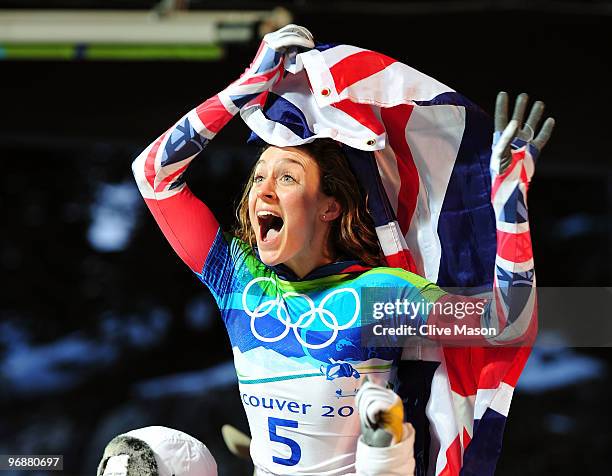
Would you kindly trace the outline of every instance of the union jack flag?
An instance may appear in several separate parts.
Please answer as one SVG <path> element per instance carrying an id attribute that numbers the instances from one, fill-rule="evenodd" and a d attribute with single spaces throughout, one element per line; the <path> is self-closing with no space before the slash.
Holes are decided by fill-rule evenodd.
<path id="1" fill-rule="evenodd" d="M 493 173 L 493 188 L 490 168 L 492 125 L 490 118 L 475 104 L 442 83 L 385 55 L 352 46 L 319 44 L 315 49 L 285 57 L 285 74 L 268 95 L 265 102 L 254 100 L 240 109 L 241 116 L 253 132 L 252 137 L 277 146 L 298 145 L 327 136 L 345 144 L 354 170 L 366 190 L 380 244 L 390 266 L 406 268 L 446 288 L 494 289 L 496 306 L 492 314 L 500 331 L 500 341 L 511 341 L 533 327 L 536 311 L 533 264 L 526 211 L 526 193 L 537 151 L 525 145 L 513 154 L 513 164 L 501 175 Z M 501 449 L 503 432 L 513 390 L 530 353 L 529 346 L 452 348 L 428 346 L 405 351 L 405 358 L 436 363 L 423 409 L 429 422 L 428 455 L 420 462 L 417 454 L 417 474 L 454 475 L 493 475 Z M 509 306 L 518 296 L 511 291 L 518 285 L 528 288 L 520 305 Z"/>

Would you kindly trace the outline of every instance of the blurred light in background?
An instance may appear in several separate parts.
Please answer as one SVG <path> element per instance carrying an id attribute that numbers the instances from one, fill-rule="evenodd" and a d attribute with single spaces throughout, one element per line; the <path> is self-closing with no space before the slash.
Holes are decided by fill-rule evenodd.
<path id="1" fill-rule="evenodd" d="M 0 59 L 12 60 L 29 59 L 62 60 L 180 60 L 202 61 L 219 59 L 224 55 L 223 43 L 250 42 L 254 37 L 258 26 L 262 35 L 292 21 L 292 15 L 284 9 L 249 11 L 184 11 L 184 2 L 166 0 L 161 2 L 150 11 L 138 10 L 12 10 L 0 11 Z"/>
<path id="2" fill-rule="evenodd" d="M 114 252 L 124 250 L 128 244 L 137 219 L 138 211 L 142 205 L 142 198 L 132 180 L 116 184 L 100 183 L 95 200 L 91 207 L 91 223 L 87 234 L 89 242 L 95 250 L 102 252 Z"/>

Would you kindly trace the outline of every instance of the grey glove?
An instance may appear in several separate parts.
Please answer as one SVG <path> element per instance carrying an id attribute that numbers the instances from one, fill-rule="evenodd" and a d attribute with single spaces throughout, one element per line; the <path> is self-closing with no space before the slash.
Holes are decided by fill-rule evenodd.
<path id="1" fill-rule="evenodd" d="M 396 393 L 389 389 L 365 380 L 358 392 L 356 398 L 356 403 L 361 422 L 362 439 L 368 446 L 377 447 L 387 447 L 396 444 L 402 440 L 404 414 L 402 401 Z"/>
<path id="2" fill-rule="evenodd" d="M 527 94 L 523 93 L 517 97 L 511 121 L 508 123 L 508 95 L 505 91 L 497 94 L 495 113 L 495 131 L 493 145 L 493 151 L 491 159 L 491 168 L 497 173 L 503 173 L 511 162 L 511 148 L 517 149 L 526 145 L 531 146 L 531 154 L 535 160 L 550 138 L 556 121 L 552 118 L 547 118 L 537 136 L 536 131 L 543 114 L 545 106 L 542 101 L 536 101 L 533 106 L 525 123 L 523 121 L 529 99 Z"/>

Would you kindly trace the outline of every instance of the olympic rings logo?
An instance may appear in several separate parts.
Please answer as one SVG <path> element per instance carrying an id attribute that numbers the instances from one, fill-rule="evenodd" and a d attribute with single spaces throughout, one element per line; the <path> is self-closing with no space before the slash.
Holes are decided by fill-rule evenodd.
<path id="1" fill-rule="evenodd" d="M 330 345 L 336 338 L 339 331 L 350 328 L 356 321 L 359 315 L 360 301 L 358 293 L 353 288 L 342 288 L 334 290 L 325 296 L 316 307 L 313 299 L 304 294 L 291 291 L 280 294 L 277 287 L 275 298 L 261 303 L 254 309 L 250 309 L 247 300 L 248 293 L 251 287 L 257 283 L 266 281 L 276 285 L 275 279 L 268 277 L 258 277 L 250 281 L 243 291 L 242 300 L 243 310 L 251 317 L 250 326 L 251 331 L 256 338 L 263 342 L 276 342 L 281 340 L 292 331 L 299 342 L 304 346 L 310 349 L 321 349 Z M 332 298 L 343 293 L 347 293 L 353 296 L 355 304 L 355 309 L 350 319 L 347 323 L 340 325 L 338 319 L 334 313 L 325 307 L 326 303 Z M 278 335 L 273 337 L 261 336 L 254 326 L 257 318 L 272 314 L 274 310 L 276 318 L 285 325 L 285 329 Z M 299 330 L 309 328 L 317 317 L 332 333 L 328 339 L 322 343 L 312 344 L 305 341 L 300 334 Z M 286 306 L 286 300 L 300 298 L 308 304 L 309 309 L 298 316 L 296 322 L 292 322 Z"/>

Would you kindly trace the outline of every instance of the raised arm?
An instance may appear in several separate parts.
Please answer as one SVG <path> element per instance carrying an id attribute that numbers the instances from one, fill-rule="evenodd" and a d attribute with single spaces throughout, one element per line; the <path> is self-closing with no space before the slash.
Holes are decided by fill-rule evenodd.
<path id="1" fill-rule="evenodd" d="M 181 259 L 196 273 L 201 273 L 208 254 L 219 229 L 219 224 L 208 207 L 193 195 L 185 182 L 184 173 L 191 162 L 240 109 L 265 103 L 268 92 L 276 82 L 282 78 L 285 51 L 291 47 L 313 48 L 312 35 L 305 28 L 289 25 L 279 30 L 266 35 L 252 63 L 242 76 L 222 91 L 190 111 L 151 144 L 134 160 L 132 167 L 139 190 L 165 236 Z"/>
<path id="2" fill-rule="evenodd" d="M 508 95 L 502 91 L 497 97 L 495 117 L 495 133 L 491 158 L 492 202 L 496 218 L 497 238 L 497 248 L 493 287 L 494 297 L 489 311 L 484 317 L 482 325 L 498 328 L 497 342 L 510 342 L 525 335 L 536 311 L 535 273 L 529 223 L 527 194 L 535 169 L 535 160 L 550 138 L 554 125 L 552 117 L 546 120 L 539 134 L 535 135 L 544 110 L 544 104 L 540 101 L 535 102 L 524 126 L 523 122 L 529 98 L 525 93 L 518 96 L 511 121 L 508 124 Z"/>

